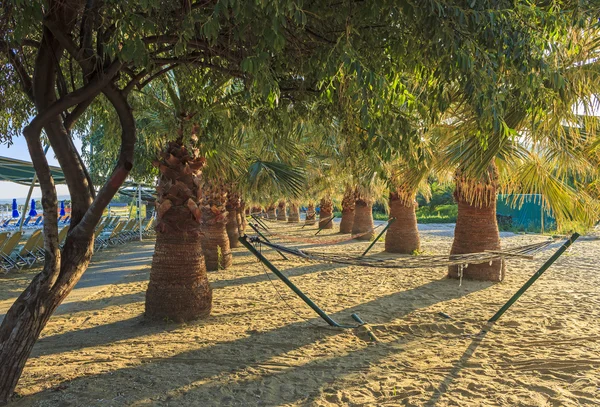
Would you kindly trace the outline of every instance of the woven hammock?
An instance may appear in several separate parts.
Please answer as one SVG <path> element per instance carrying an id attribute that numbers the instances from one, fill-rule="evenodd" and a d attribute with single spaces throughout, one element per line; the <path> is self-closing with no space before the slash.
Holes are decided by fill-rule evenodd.
<path id="1" fill-rule="evenodd" d="M 257 237 L 252 237 L 251 242 L 267 246 L 284 253 L 294 255 L 309 261 L 336 263 L 369 267 L 402 269 L 436 267 L 445 267 L 455 265 L 482 264 L 501 259 L 513 257 L 528 259 L 533 259 L 534 255 L 554 242 L 554 240 L 548 240 L 543 242 L 501 250 L 488 251 L 476 253 L 449 255 L 433 255 L 403 256 L 392 258 L 369 258 L 295 249 L 263 240 Z"/>
<path id="2" fill-rule="evenodd" d="M 270 236 L 276 237 L 287 241 L 299 243 L 313 244 L 328 245 L 332 245 L 341 243 L 353 240 L 371 233 L 385 224 L 381 224 L 371 228 L 368 231 L 348 236 L 344 236 L 336 239 L 328 239 L 314 238 L 299 236 L 293 236 L 288 233 L 277 233 L 270 230 L 265 232 Z"/>

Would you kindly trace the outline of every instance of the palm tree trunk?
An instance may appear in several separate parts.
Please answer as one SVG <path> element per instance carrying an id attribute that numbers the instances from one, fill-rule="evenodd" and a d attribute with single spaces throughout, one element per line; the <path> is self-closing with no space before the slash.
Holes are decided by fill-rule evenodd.
<path id="1" fill-rule="evenodd" d="M 306 225 L 314 225 L 316 222 L 316 214 L 315 207 L 314 203 L 310 202 L 307 208 L 307 212 L 305 222 Z"/>
<path id="2" fill-rule="evenodd" d="M 290 211 L 288 219 L 289 224 L 290 223 L 299 223 L 300 221 L 300 216 L 299 207 L 298 203 L 292 202 L 290 205 Z"/>
<path id="3" fill-rule="evenodd" d="M 222 181 L 217 181 L 211 184 L 205 183 L 202 193 L 202 230 L 203 234 L 202 241 L 202 245 L 204 252 L 207 271 L 215 271 L 229 268 L 232 263 L 232 256 L 226 226 L 228 218 L 228 213 L 226 209 L 228 191 L 223 186 Z"/>
<path id="4" fill-rule="evenodd" d="M 333 203 L 331 197 L 325 197 L 321 199 L 320 205 L 319 222 L 319 229 L 333 229 L 333 222 L 331 218 L 333 214 Z"/>
<path id="5" fill-rule="evenodd" d="M 495 178 L 495 167 L 491 167 L 492 179 L 488 181 L 475 181 L 458 177 L 456 183 L 455 198 L 458 202 L 458 214 L 451 254 L 479 253 L 488 250 L 500 250 L 501 246 L 496 216 L 497 182 Z M 462 269 L 463 278 L 487 281 L 502 281 L 505 270 L 504 263 L 501 259 L 490 263 L 476 264 L 471 264 Z M 459 278 L 460 266 L 449 266 L 448 276 L 452 278 Z"/>
<path id="6" fill-rule="evenodd" d="M 166 318 L 176 321 L 186 321 L 209 316 L 212 304 L 212 290 L 208 282 L 202 249 L 200 228 L 201 212 L 199 206 L 202 194 L 201 187 L 201 169 L 205 163 L 204 159 L 192 156 L 180 142 L 170 142 L 167 147 L 159 164 L 160 174 L 158 186 L 156 240 L 145 304 L 146 316 L 150 318 L 162 319 Z"/>
<path id="7" fill-rule="evenodd" d="M 353 188 L 347 186 L 342 202 L 342 216 L 340 224 L 340 233 L 352 233 L 352 231 L 355 215 L 355 192 Z"/>
<path id="8" fill-rule="evenodd" d="M 216 271 L 229 268 L 232 264 L 232 253 L 230 248 L 229 239 L 226 229 L 225 223 L 221 222 L 215 222 L 217 223 L 203 225 L 202 230 L 204 234 L 202 240 L 202 245 L 205 250 L 205 259 L 207 271 Z"/>
<path id="9" fill-rule="evenodd" d="M 285 200 L 280 200 L 278 204 L 277 220 L 280 221 L 287 221 L 286 210 L 286 204 Z"/>
<path id="10" fill-rule="evenodd" d="M 237 193 L 230 191 L 228 197 L 226 208 L 228 214 L 227 218 L 226 229 L 229 241 L 230 248 L 237 248 L 240 244 L 238 239 L 240 235 L 239 215 L 238 211 L 240 206 L 240 201 L 239 196 Z"/>
<path id="11" fill-rule="evenodd" d="M 391 224 L 386 233 L 385 242 L 385 251 L 392 253 L 411 254 L 420 250 L 420 239 L 417 225 L 416 212 L 417 205 L 414 193 L 404 199 L 399 193 L 390 193 L 389 203 L 390 211 L 390 218 L 396 218 L 395 222 Z"/>
<path id="12" fill-rule="evenodd" d="M 273 220 L 277 220 L 276 205 L 274 204 L 272 204 L 268 206 L 267 211 L 267 219 Z"/>
<path id="13" fill-rule="evenodd" d="M 356 237 L 359 240 L 371 240 L 374 236 L 374 232 L 373 230 L 374 226 L 372 212 L 372 200 L 358 198 L 355 203 L 355 213 L 352 231 L 352 235 L 361 235 Z"/>
<path id="14" fill-rule="evenodd" d="M 245 200 L 241 199 L 240 201 L 240 205 L 237 211 L 238 217 L 238 221 L 239 233 L 240 235 L 244 235 L 247 224 L 246 217 L 246 204 Z"/>

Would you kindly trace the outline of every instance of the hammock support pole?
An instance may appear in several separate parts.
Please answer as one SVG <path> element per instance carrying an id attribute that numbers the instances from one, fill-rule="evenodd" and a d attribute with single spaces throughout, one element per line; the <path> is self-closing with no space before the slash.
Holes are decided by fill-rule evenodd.
<path id="1" fill-rule="evenodd" d="M 253 254 L 297 295 L 324 320 L 331 326 L 342 328 L 356 328 L 356 326 L 347 326 L 341 325 L 334 320 L 324 311 L 320 308 L 308 297 L 266 258 L 250 244 L 246 236 L 240 236 L 238 240 Z"/>
<path id="2" fill-rule="evenodd" d="M 267 242 L 270 243 L 270 242 L 258 229 L 255 224 L 251 223 L 249 223 L 249 224 L 254 231 L 263 239 Z M 289 260 L 281 251 L 277 250 L 276 250 L 285 260 Z"/>
<path id="3" fill-rule="evenodd" d="M 251 215 L 251 216 L 257 224 L 258 223 L 264 230 L 268 230 L 268 227 L 261 221 L 263 220 L 258 219 L 258 217 L 254 215 Z"/>
<path id="4" fill-rule="evenodd" d="M 577 233 L 573 233 L 571 237 L 543 264 L 540 268 L 502 307 L 497 313 L 488 320 L 489 323 L 495 323 L 520 297 L 559 257 L 563 254 L 580 235 Z"/>
<path id="5" fill-rule="evenodd" d="M 381 237 L 387 230 L 391 225 L 391 224 L 395 222 L 396 218 L 395 217 L 390 219 L 389 219 L 387 224 L 385 227 L 379 234 L 376 238 L 369 246 L 360 256 L 360 257 L 364 257 L 370 250 Z"/>
<path id="6" fill-rule="evenodd" d="M 323 225 L 323 227 L 319 227 L 318 231 L 315 234 L 315 236 L 319 234 L 323 229 L 324 228 L 331 222 L 332 222 L 335 217 L 335 215 L 333 215 L 326 224 Z"/>

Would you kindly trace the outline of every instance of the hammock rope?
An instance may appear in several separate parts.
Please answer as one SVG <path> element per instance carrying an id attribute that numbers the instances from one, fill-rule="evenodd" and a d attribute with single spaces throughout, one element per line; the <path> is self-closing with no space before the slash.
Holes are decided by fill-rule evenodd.
<path id="1" fill-rule="evenodd" d="M 271 231 L 266 232 L 271 236 L 276 237 L 287 241 L 299 243 L 314 244 L 329 245 L 333 245 L 353 240 L 369 234 L 373 232 L 377 229 L 386 224 L 380 224 L 369 229 L 368 231 L 348 236 L 341 237 L 337 239 L 333 239 L 327 240 L 314 238 L 304 237 L 297 237 L 291 236 L 287 234 L 276 233 Z"/>
<path id="2" fill-rule="evenodd" d="M 267 242 L 257 237 L 252 237 L 251 241 L 310 261 L 334 263 L 369 267 L 403 269 L 433 267 L 443 267 L 456 265 L 481 264 L 512 257 L 531 259 L 536 254 L 554 242 L 554 240 L 549 240 L 542 242 L 500 250 L 488 251 L 477 253 L 446 255 L 435 255 L 403 256 L 389 259 L 357 257 L 305 250 L 295 249 L 271 242 Z"/>

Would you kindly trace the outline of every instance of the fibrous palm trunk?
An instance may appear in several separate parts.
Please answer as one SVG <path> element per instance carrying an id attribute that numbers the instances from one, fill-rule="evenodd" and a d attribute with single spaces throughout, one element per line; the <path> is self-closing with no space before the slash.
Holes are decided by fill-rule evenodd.
<path id="1" fill-rule="evenodd" d="M 395 192 L 390 194 L 389 200 L 390 214 L 390 218 L 397 218 L 389 227 L 386 233 L 385 242 L 385 251 L 392 253 L 411 254 L 420 250 L 420 239 L 417 225 L 416 212 L 417 204 L 414 193 L 401 193 Z"/>
<path id="2" fill-rule="evenodd" d="M 151 267 L 149 284 L 146 293 L 145 311 L 147 317 L 162 319 L 166 318 L 176 321 L 186 321 L 209 316 L 212 304 L 212 292 L 207 277 L 201 242 L 201 212 L 198 206 L 201 201 L 201 169 L 204 164 L 204 159 L 188 152 L 181 142 L 170 142 L 162 155 L 158 165 L 161 173 L 157 189 L 158 198 L 156 203 L 157 209 L 156 244 Z"/>
<path id="3" fill-rule="evenodd" d="M 333 212 L 333 200 L 329 197 L 323 197 L 320 202 L 319 225 L 319 229 L 333 229 L 333 222 L 332 218 Z"/>
<path id="4" fill-rule="evenodd" d="M 226 226 L 228 215 L 226 208 L 227 198 L 227 191 L 223 186 L 222 182 L 218 181 L 210 184 L 205 183 L 202 192 L 202 202 L 201 206 L 202 212 L 202 245 L 204 252 L 207 271 L 215 271 L 229 268 L 232 263 L 232 256 Z"/>
<path id="5" fill-rule="evenodd" d="M 355 214 L 355 192 L 353 188 L 347 187 L 342 200 L 342 216 L 340 224 L 340 233 L 352 233 L 353 226 Z"/>
<path id="6" fill-rule="evenodd" d="M 496 216 L 497 182 L 495 166 L 491 166 L 488 174 L 484 179 L 478 180 L 470 179 L 457 174 L 456 179 L 456 189 L 454 195 L 458 203 L 458 214 L 451 254 L 479 253 L 488 250 L 500 250 L 501 246 Z M 501 259 L 489 263 L 477 264 L 471 264 L 466 267 L 456 266 L 449 266 L 448 276 L 452 278 L 459 278 L 461 271 L 463 278 L 487 281 L 501 281 L 504 277 L 504 263 Z"/>
<path id="7" fill-rule="evenodd" d="M 267 208 L 267 218 L 271 220 L 275 220 L 277 219 L 276 206 L 275 204 L 270 204 Z"/>
<path id="8" fill-rule="evenodd" d="M 229 191 L 228 196 L 226 207 L 228 214 L 227 218 L 226 229 L 229 240 L 230 248 L 235 248 L 240 245 L 239 241 L 240 231 L 240 223 L 241 219 L 239 215 L 240 201 L 239 195 L 233 191 Z"/>
<path id="9" fill-rule="evenodd" d="M 278 204 L 277 220 L 282 221 L 287 221 L 286 210 L 286 204 L 285 200 L 280 200 Z"/>
<path id="10" fill-rule="evenodd" d="M 240 235 L 244 235 L 247 224 L 246 215 L 247 210 L 245 201 L 242 198 L 240 201 L 240 205 L 237 212 L 238 214 L 238 219 L 239 233 Z"/>
<path id="11" fill-rule="evenodd" d="M 374 227 L 372 211 L 372 199 L 358 197 L 355 202 L 355 215 L 352 230 L 352 235 L 357 235 L 355 239 L 362 240 L 369 240 L 373 238 L 374 234 Z"/>
<path id="12" fill-rule="evenodd" d="M 300 219 L 299 204 L 293 201 L 290 205 L 290 211 L 288 219 L 289 224 L 290 223 L 299 223 Z"/>
<path id="13" fill-rule="evenodd" d="M 314 203 L 310 202 L 308 205 L 306 215 L 305 224 L 308 225 L 314 225 L 316 222 L 316 214 L 315 207 Z"/>

